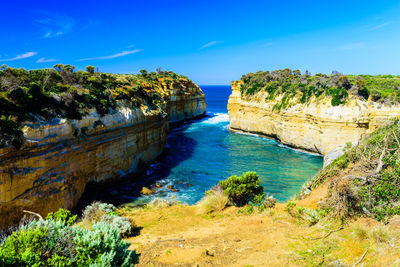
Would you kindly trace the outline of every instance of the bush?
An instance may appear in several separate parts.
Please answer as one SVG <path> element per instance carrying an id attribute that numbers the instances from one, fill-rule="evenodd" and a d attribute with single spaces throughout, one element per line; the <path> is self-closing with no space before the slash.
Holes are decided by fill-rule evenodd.
<path id="1" fill-rule="evenodd" d="M 135 226 L 134 222 L 128 218 L 123 217 L 115 215 L 104 215 L 101 219 L 100 223 L 101 222 L 108 224 L 119 230 L 121 238 L 122 237 L 128 237 L 133 235 L 137 228 Z"/>
<path id="2" fill-rule="evenodd" d="M 78 231 L 74 241 L 76 245 L 77 257 L 77 266 L 84 266 L 95 265 L 106 266 L 131 266 L 138 260 L 134 252 L 128 250 L 130 243 L 123 241 L 120 237 L 120 230 L 113 225 L 102 222 L 98 222 L 93 225 L 92 230 L 85 229 L 81 229 Z"/>
<path id="3" fill-rule="evenodd" d="M 221 181 L 220 180 L 219 185 L 224 191 L 224 192 L 228 197 L 230 202 L 239 207 L 243 206 L 251 202 L 254 204 L 258 204 L 261 202 L 264 195 L 263 187 L 259 185 L 260 179 L 258 175 L 254 172 L 245 172 L 240 177 L 234 176 L 229 177 L 227 180 Z"/>
<path id="4" fill-rule="evenodd" d="M 83 220 L 86 220 L 92 223 L 101 221 L 101 220 L 104 215 L 115 214 L 115 209 L 116 209 L 114 205 L 97 201 L 95 202 L 94 202 L 90 205 L 86 207 L 85 208 L 83 212 Z"/>
<path id="5" fill-rule="evenodd" d="M 77 215 L 73 215 L 69 210 L 62 209 L 60 208 L 57 212 L 53 213 L 49 213 L 46 218 L 46 220 L 49 220 L 60 221 L 68 225 L 72 225 L 75 223 Z"/>
<path id="6" fill-rule="evenodd" d="M 276 200 L 277 201 L 273 196 L 267 196 L 264 200 L 263 204 L 265 208 L 274 208 L 276 204 Z"/>
<path id="7" fill-rule="evenodd" d="M 292 98 L 296 96 L 303 104 L 308 102 L 314 96 L 317 98 L 324 94 L 331 97 L 331 104 L 334 106 L 344 104 L 349 95 L 349 92 L 363 100 L 367 100 L 370 96 L 373 101 L 377 101 L 393 103 L 399 103 L 400 99 L 400 77 L 391 75 L 361 75 L 357 76 L 353 75 L 343 75 L 334 70 L 331 75 L 317 74 L 312 76 L 307 72 L 303 74 L 298 70 L 284 69 L 272 71 L 259 71 L 255 73 L 249 73 L 241 77 L 242 83 L 240 90 L 242 96 L 250 97 L 259 92 L 266 91 L 269 95 L 264 99 L 267 101 L 275 99 L 279 95 L 284 93 L 293 92 L 276 104 L 274 110 L 280 111 L 292 103 L 287 97 Z"/>
<path id="8" fill-rule="evenodd" d="M 40 259 L 46 251 L 45 250 L 43 245 L 45 244 L 48 231 L 45 227 L 38 227 L 37 228 L 27 229 L 22 229 L 17 232 L 12 233 L 9 237 L 5 240 L 0 249 L 0 266 L 35 266 L 35 264 L 40 263 Z"/>
<path id="9" fill-rule="evenodd" d="M 201 213 L 205 214 L 218 211 L 222 211 L 225 208 L 229 201 L 229 198 L 224 194 L 223 189 L 219 186 L 217 186 L 211 189 L 212 190 L 207 191 L 205 197 L 203 197 L 198 204 L 197 204 L 199 208 Z"/>
<path id="10" fill-rule="evenodd" d="M 129 219 L 123 218 L 116 215 L 107 215 L 103 217 L 104 221 L 95 223 L 92 225 L 91 229 L 84 229 L 77 226 L 69 224 L 70 220 L 65 220 L 65 218 L 71 218 L 70 213 L 64 211 L 60 211 L 48 216 L 47 220 L 33 221 L 27 225 L 23 225 L 4 240 L 0 248 L 0 266 L 131 266 L 137 262 L 137 256 L 135 252 L 127 250 L 130 244 L 122 239 L 122 236 L 132 232 L 132 226 Z"/>

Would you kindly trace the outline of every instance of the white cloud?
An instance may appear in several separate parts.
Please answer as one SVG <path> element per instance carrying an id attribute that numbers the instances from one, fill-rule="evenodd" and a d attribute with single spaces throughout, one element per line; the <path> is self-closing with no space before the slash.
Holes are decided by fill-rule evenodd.
<path id="1" fill-rule="evenodd" d="M 375 26 L 369 29 L 371 30 L 375 30 L 383 28 L 393 23 L 391 22 L 386 22 Z"/>
<path id="2" fill-rule="evenodd" d="M 217 44 L 222 43 L 222 41 L 212 41 L 208 43 L 207 43 L 200 47 L 202 48 L 199 49 L 202 49 L 210 47 Z"/>
<path id="3" fill-rule="evenodd" d="M 266 42 L 268 43 L 261 44 L 260 47 L 268 47 L 272 45 L 274 43 L 272 42 Z"/>
<path id="4" fill-rule="evenodd" d="M 128 55 L 140 52 L 143 50 L 139 49 L 134 49 L 136 50 L 122 51 L 122 52 L 111 55 L 105 56 L 96 57 L 80 59 L 78 61 L 96 60 L 100 60 L 111 59 Z"/>
<path id="5" fill-rule="evenodd" d="M 52 13 L 42 11 L 41 14 L 44 18 L 36 20 L 35 19 L 35 23 L 44 31 L 43 37 L 45 38 L 49 38 L 63 35 L 71 31 L 71 30 L 75 24 L 75 20 L 74 19 L 70 17 Z"/>
<path id="6" fill-rule="evenodd" d="M 58 60 L 56 59 L 49 59 L 41 58 L 37 60 L 36 63 L 43 63 L 54 62 Z"/>
<path id="7" fill-rule="evenodd" d="M 38 53 L 36 52 L 26 52 L 26 53 L 15 56 L 17 57 L 5 59 L 0 59 L 0 61 L 11 61 L 27 58 L 35 56 Z"/>
<path id="8" fill-rule="evenodd" d="M 354 50 L 361 49 L 366 47 L 366 44 L 362 42 L 358 42 L 356 43 L 352 43 L 346 44 L 335 49 L 338 50 Z"/>

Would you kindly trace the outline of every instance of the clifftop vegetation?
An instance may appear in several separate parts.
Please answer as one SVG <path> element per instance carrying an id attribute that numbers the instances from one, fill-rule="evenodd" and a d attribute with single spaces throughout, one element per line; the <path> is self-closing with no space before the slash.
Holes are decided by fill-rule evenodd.
<path id="1" fill-rule="evenodd" d="M 243 83 L 241 90 L 242 96 L 250 96 L 256 94 L 257 92 L 264 91 L 268 93 L 266 101 L 275 99 L 276 96 L 283 94 L 281 104 L 276 105 L 275 109 L 279 110 L 286 107 L 290 99 L 296 96 L 300 98 L 300 103 L 307 103 L 312 96 L 319 97 L 323 95 L 331 97 L 331 102 L 333 106 L 339 105 L 345 103 L 349 94 L 355 95 L 366 100 L 369 98 L 374 101 L 384 102 L 389 104 L 400 102 L 400 76 L 386 75 L 361 75 L 357 76 L 353 75 L 344 75 L 334 71 L 331 75 L 321 74 L 311 75 L 307 70 L 303 75 L 299 70 L 283 69 L 284 70 L 266 71 L 259 71 L 255 73 L 251 73 L 241 76 Z"/>
<path id="2" fill-rule="evenodd" d="M 19 69 L 2 66 L 0 73 L 0 147 L 11 145 L 18 147 L 24 142 L 21 129 L 22 123 L 26 121 L 34 122 L 48 120 L 55 118 L 81 119 L 91 108 L 95 108 L 100 115 L 108 114 L 111 109 L 115 109 L 117 101 L 126 100 L 136 106 L 146 105 L 151 110 L 162 112 L 160 104 L 164 103 L 166 94 L 165 87 L 172 86 L 177 89 L 183 88 L 192 83 L 188 78 L 170 71 L 163 71 L 159 68 L 157 72 L 148 72 L 142 69 L 139 75 L 125 75 L 95 72 L 94 66 L 88 66 L 85 71 L 75 71 L 74 66 L 57 64 L 51 69 L 41 69 L 31 70 Z"/>

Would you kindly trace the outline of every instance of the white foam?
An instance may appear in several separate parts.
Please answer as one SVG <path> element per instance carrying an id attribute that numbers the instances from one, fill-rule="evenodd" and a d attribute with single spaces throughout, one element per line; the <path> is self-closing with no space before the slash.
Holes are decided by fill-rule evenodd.
<path id="1" fill-rule="evenodd" d="M 226 113 L 214 113 L 215 116 L 206 120 L 205 120 L 200 123 L 211 124 L 216 124 L 224 122 L 229 122 L 229 115 Z"/>

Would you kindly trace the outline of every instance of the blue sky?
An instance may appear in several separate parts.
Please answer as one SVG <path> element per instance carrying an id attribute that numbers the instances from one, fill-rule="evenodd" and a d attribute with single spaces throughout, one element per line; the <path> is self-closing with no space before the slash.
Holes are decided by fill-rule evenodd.
<path id="1" fill-rule="evenodd" d="M 2 24 L 0 31 L 0 64 L 30 69 L 50 67 L 57 63 L 70 64 L 82 69 L 89 64 L 99 67 L 100 71 L 116 73 L 136 73 L 141 69 L 155 70 L 158 66 L 185 75 L 199 84 L 226 84 L 241 77 L 244 73 L 282 68 L 308 70 L 312 73 L 330 73 L 333 69 L 343 73 L 362 74 L 400 74 L 400 1 L 341 1 L 271 1 L 267 0 L 227 1 L 171 1 L 167 0 L 129 1 L 39 1 L 1 1 Z"/>

